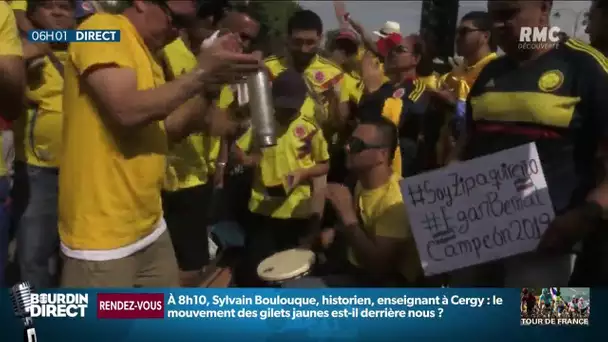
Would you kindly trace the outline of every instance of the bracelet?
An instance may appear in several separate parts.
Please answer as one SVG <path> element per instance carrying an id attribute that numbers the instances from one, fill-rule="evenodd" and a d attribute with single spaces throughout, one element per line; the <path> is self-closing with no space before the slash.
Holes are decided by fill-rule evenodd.
<path id="1" fill-rule="evenodd" d="M 228 164 L 225 162 L 216 162 L 216 166 L 220 167 L 224 167 Z"/>

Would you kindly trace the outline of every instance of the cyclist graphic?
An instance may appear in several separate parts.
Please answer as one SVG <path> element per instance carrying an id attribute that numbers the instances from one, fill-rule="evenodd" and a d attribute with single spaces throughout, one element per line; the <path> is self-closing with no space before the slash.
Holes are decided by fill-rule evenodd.
<path id="1" fill-rule="evenodd" d="M 543 288 L 542 291 L 541 295 L 539 299 L 539 306 L 541 306 L 542 313 L 543 312 L 548 312 L 552 311 L 553 298 L 548 288 Z"/>

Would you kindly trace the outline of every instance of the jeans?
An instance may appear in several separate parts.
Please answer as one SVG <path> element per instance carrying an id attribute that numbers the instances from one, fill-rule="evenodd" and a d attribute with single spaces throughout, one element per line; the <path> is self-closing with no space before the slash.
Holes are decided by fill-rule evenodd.
<path id="1" fill-rule="evenodd" d="M 14 203 L 17 219 L 17 249 L 21 279 L 29 282 L 36 288 L 45 288 L 57 286 L 56 274 L 51 274 L 51 262 L 58 262 L 58 248 L 59 244 L 58 227 L 58 169 L 33 166 L 20 163 L 15 163 Z"/>
<path id="2" fill-rule="evenodd" d="M 4 277 L 8 259 L 9 233 L 10 222 L 9 215 L 10 215 L 7 201 L 9 197 L 10 187 L 10 182 L 7 176 L 0 177 L 0 288 L 6 286 Z"/>

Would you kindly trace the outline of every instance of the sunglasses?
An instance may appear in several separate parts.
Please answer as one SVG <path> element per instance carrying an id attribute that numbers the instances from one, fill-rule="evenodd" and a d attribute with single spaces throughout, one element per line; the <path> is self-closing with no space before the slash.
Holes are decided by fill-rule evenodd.
<path id="1" fill-rule="evenodd" d="M 411 52 L 408 48 L 402 45 L 397 45 L 391 48 L 391 52 L 395 53 L 399 53 L 399 54 L 403 53 L 407 53 Z"/>
<path id="2" fill-rule="evenodd" d="M 346 147 L 348 147 L 348 153 L 353 154 L 357 154 L 370 149 L 381 149 L 386 148 L 388 147 L 382 144 L 373 144 L 367 143 L 360 139 L 356 137 L 352 137 L 348 139 L 346 143 Z"/>

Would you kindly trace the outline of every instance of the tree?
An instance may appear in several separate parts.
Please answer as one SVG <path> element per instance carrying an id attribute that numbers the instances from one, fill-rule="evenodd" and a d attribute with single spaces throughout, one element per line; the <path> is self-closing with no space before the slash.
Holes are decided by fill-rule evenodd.
<path id="1" fill-rule="evenodd" d="M 259 37 L 256 48 L 264 52 L 265 55 L 275 54 L 279 54 L 283 52 L 287 30 L 287 24 L 289 19 L 293 13 L 301 9 L 297 2 L 288 0 L 282 1 L 253 1 L 248 4 L 248 12 L 256 19 L 260 22 L 261 27 Z"/>

